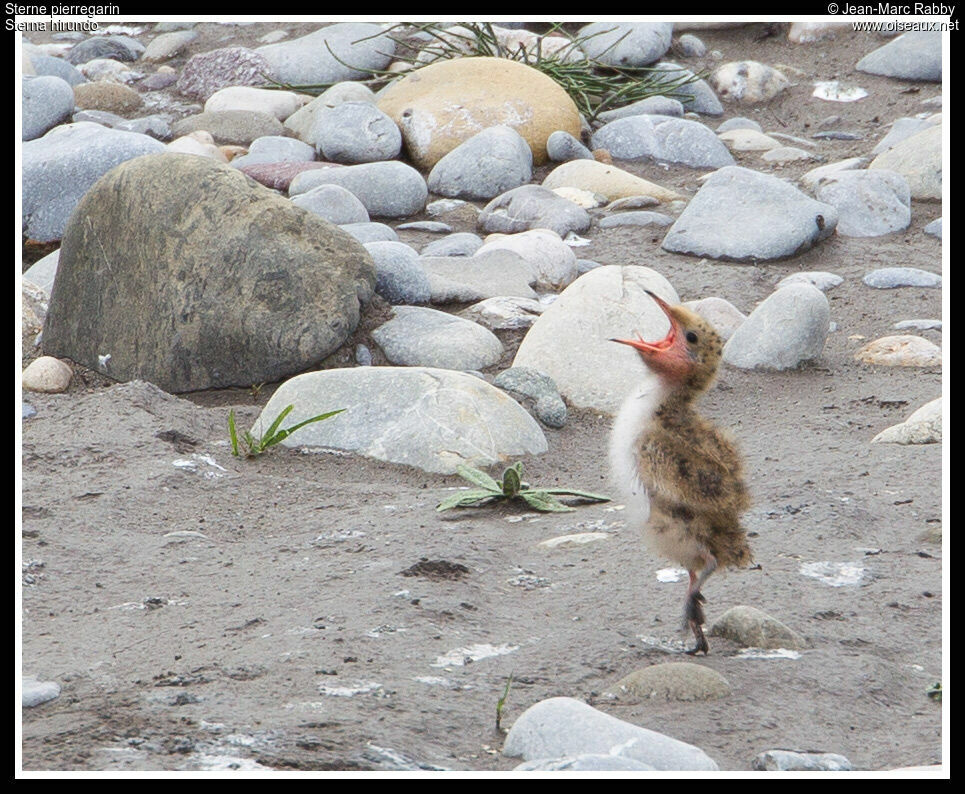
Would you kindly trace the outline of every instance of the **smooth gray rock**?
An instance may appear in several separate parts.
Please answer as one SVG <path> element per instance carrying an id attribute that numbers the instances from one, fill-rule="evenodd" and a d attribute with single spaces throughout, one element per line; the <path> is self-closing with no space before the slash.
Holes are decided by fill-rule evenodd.
<path id="1" fill-rule="evenodd" d="M 667 226 L 673 223 L 673 218 L 662 213 L 647 211 L 631 211 L 618 213 L 602 218 L 598 224 L 600 228 L 610 228 L 620 226 L 653 226 L 660 227 Z"/>
<path id="2" fill-rule="evenodd" d="M 491 331 L 469 320 L 430 308 L 397 306 L 392 319 L 372 331 L 372 337 L 392 364 L 403 366 L 431 367 L 441 369 L 464 370 L 480 370 L 496 364 L 503 355 L 503 345 Z"/>
<path id="3" fill-rule="evenodd" d="M 317 118 L 327 110 L 345 102 L 366 102 L 374 104 L 374 94 L 368 87 L 358 82 L 347 81 L 337 83 L 309 102 L 285 120 L 285 127 L 295 134 L 301 140 L 314 146 L 318 143 L 314 137 L 318 129 Z"/>
<path id="4" fill-rule="evenodd" d="M 812 199 L 787 182 L 776 177 L 736 166 L 721 169 L 710 175 L 668 232 L 662 245 L 665 250 L 731 261 L 759 261 L 785 258 L 804 251 L 833 233 L 837 223 L 837 211 L 831 205 Z"/>
<path id="5" fill-rule="evenodd" d="M 586 231 L 590 226 L 591 218 L 585 209 L 540 185 L 523 185 L 498 196 L 488 203 L 479 216 L 479 226 L 487 232 L 516 233 L 538 228 L 552 229 L 563 238 L 570 231 L 578 233 Z"/>
<path id="6" fill-rule="evenodd" d="M 781 648 L 793 650 L 800 650 L 806 647 L 806 642 L 802 636 L 778 620 L 760 610 L 750 606 L 740 605 L 728 609 L 713 625 L 710 630 L 711 635 L 728 638 L 742 646 L 766 649 Z"/>
<path id="7" fill-rule="evenodd" d="M 545 374 L 530 367 L 512 367 L 499 373 L 493 380 L 493 385 L 506 391 L 529 398 L 535 402 L 534 410 L 538 418 L 549 427 L 559 428 L 564 426 L 567 418 L 567 409 L 552 378 Z"/>
<path id="8" fill-rule="evenodd" d="M 676 53 L 683 57 L 689 57 L 700 58 L 707 54 L 707 48 L 703 41 L 697 37 L 688 33 L 679 37 L 673 46 Z"/>
<path id="9" fill-rule="evenodd" d="M 711 324 L 723 341 L 727 341 L 744 321 L 746 317 L 743 313 L 727 300 L 713 295 L 702 299 L 684 302 L 683 305 L 700 315 Z"/>
<path id="10" fill-rule="evenodd" d="M 827 298 L 820 290 L 809 284 L 793 284 L 779 289 L 757 306 L 726 343 L 723 350 L 723 362 L 744 369 L 784 370 L 794 368 L 821 355 L 830 327 L 830 310 Z"/>
<path id="11" fill-rule="evenodd" d="M 267 60 L 279 81 L 293 85 L 306 84 L 334 84 L 342 81 L 365 79 L 371 76 L 369 70 L 381 70 L 386 68 L 392 59 L 396 44 L 379 25 L 355 22 L 345 22 L 324 27 L 303 37 L 258 47 L 255 52 Z"/>
<path id="12" fill-rule="evenodd" d="M 478 235 L 468 232 L 461 232 L 452 234 L 428 244 L 422 249 L 421 254 L 425 256 L 445 257 L 450 256 L 472 256 L 483 245 L 483 241 Z"/>
<path id="13" fill-rule="evenodd" d="M 571 246 L 567 244 L 553 231 L 546 229 L 532 229 L 518 234 L 500 236 L 485 243 L 476 254 L 480 255 L 497 250 L 506 250 L 516 253 L 530 265 L 536 277 L 536 287 L 541 290 L 554 291 L 565 287 L 578 277 L 578 272 L 575 255 Z"/>
<path id="14" fill-rule="evenodd" d="M 472 256 L 421 256 L 421 263 L 429 278 L 432 303 L 443 304 L 455 302 L 462 303 L 472 303 L 492 297 L 513 296 L 535 299 L 537 295 L 532 288 L 538 278 L 530 264 L 518 254 L 511 251 L 498 250 L 483 254 L 476 254 Z"/>
<path id="15" fill-rule="evenodd" d="M 938 82 L 942 81 L 942 34 L 937 31 L 913 31 L 904 34 L 868 54 L 859 60 L 855 68 L 859 71 L 901 79 Z"/>
<path id="16" fill-rule="evenodd" d="M 363 223 L 369 222 L 369 216 L 362 202 L 352 193 L 346 189 L 337 185 L 321 185 L 316 188 L 296 196 L 291 199 L 292 204 L 316 215 L 336 225 Z"/>
<path id="17" fill-rule="evenodd" d="M 480 324 L 492 330 L 503 330 L 529 328 L 545 309 L 545 305 L 539 301 L 533 299 L 509 296 L 498 296 L 481 301 L 463 310 L 460 315 Z"/>
<path id="18" fill-rule="evenodd" d="M 148 43 L 141 57 L 145 61 L 162 61 L 167 60 L 175 56 L 185 47 L 197 38 L 199 34 L 193 29 L 165 32 L 157 36 Z"/>
<path id="19" fill-rule="evenodd" d="M 260 163 L 293 162 L 312 162 L 315 158 L 315 151 L 313 147 L 296 139 L 280 135 L 260 137 L 252 141 L 247 154 L 236 157 L 230 161 L 232 167 L 239 168 L 248 165 Z"/>
<path id="20" fill-rule="evenodd" d="M 164 144 L 148 136 L 136 133 L 111 130 L 97 124 L 87 122 L 57 126 L 42 137 L 24 143 L 22 151 L 22 217 L 23 229 L 28 238 L 43 242 L 60 239 L 73 209 L 88 190 L 101 176 L 118 164 L 141 155 L 164 151 Z"/>
<path id="21" fill-rule="evenodd" d="M 597 117 L 600 122 L 607 123 L 623 118 L 638 115 L 658 115 L 672 117 L 682 117 L 684 112 L 684 106 L 679 100 L 663 96 L 654 96 L 617 108 L 601 112 Z"/>
<path id="22" fill-rule="evenodd" d="M 509 757 L 521 757 L 527 760 L 567 757 L 587 754 L 616 756 L 641 761 L 657 770 L 718 771 L 718 765 L 699 748 L 657 732 L 622 721 L 573 698 L 556 697 L 541 701 L 528 709 L 516 720 L 505 741 L 502 753 Z"/>
<path id="23" fill-rule="evenodd" d="M 778 749 L 764 752 L 755 757 L 752 763 L 752 769 L 760 771 L 852 771 L 853 767 L 850 761 L 842 755 L 831 753 L 804 752 Z"/>
<path id="24" fill-rule="evenodd" d="M 637 115 L 618 119 L 602 127 L 592 135 L 593 149 L 607 149 L 615 159 L 630 160 L 651 160 L 702 168 L 719 168 L 734 164 L 734 159 L 727 147 L 709 128 L 695 121 L 659 116 Z"/>
<path id="25" fill-rule="evenodd" d="M 385 461 L 409 465 L 431 472 L 452 474 L 459 464 L 484 467 L 547 450 L 547 442 L 538 424 L 520 405 L 480 378 L 459 371 L 412 367 L 357 367 L 306 373 L 283 383 L 268 402 L 258 420 L 267 426 L 287 404 L 296 406 L 285 422 L 286 427 L 313 416 L 342 407 L 347 410 L 332 419 L 308 425 L 281 442 L 290 447 L 313 446 L 342 449 Z"/>
<path id="26" fill-rule="evenodd" d="M 894 324 L 893 328 L 897 330 L 933 330 L 942 331 L 942 321 L 937 319 L 931 319 L 923 318 L 921 319 L 916 319 L 901 321 Z M 25 273 L 23 278 L 27 279 L 27 273 Z"/>
<path id="27" fill-rule="evenodd" d="M 916 409 L 904 422 L 885 429 L 879 433 L 872 439 L 871 443 L 894 443 L 902 445 L 937 443 L 942 441 L 942 401 L 940 397 Z"/>
<path id="28" fill-rule="evenodd" d="M 666 53 L 671 44 L 673 27 L 672 23 L 647 21 L 641 22 L 616 22 L 601 21 L 592 23 L 581 28 L 577 37 L 582 40 L 581 47 L 588 57 L 611 66 L 622 67 L 643 67 L 653 63 Z"/>
<path id="29" fill-rule="evenodd" d="M 516 766 L 513 771 L 655 771 L 654 767 L 642 762 L 620 756 L 584 754 L 566 758 L 548 759 L 541 759 L 525 762 Z"/>
<path id="30" fill-rule="evenodd" d="M 372 217 L 400 218 L 416 214 L 424 209 L 428 195 L 428 189 L 422 175 L 414 168 L 398 161 L 387 161 L 302 172 L 294 178 L 289 187 L 289 194 L 293 196 L 323 184 L 333 184 L 342 186 L 356 195 Z"/>
<path id="31" fill-rule="evenodd" d="M 872 155 L 878 155 L 892 148 L 903 140 L 933 126 L 934 122 L 927 119 L 911 118 L 898 118 L 892 125 L 888 132 L 872 151 Z"/>
<path id="32" fill-rule="evenodd" d="M 938 218 L 925 226 L 923 230 L 926 234 L 942 239 L 942 218 Z"/>
<path id="33" fill-rule="evenodd" d="M 943 284 L 941 275 L 920 269 L 907 267 L 890 267 L 877 269 L 866 274 L 862 280 L 868 286 L 878 289 L 888 289 L 900 287 L 914 287 L 937 288 Z"/>
<path id="34" fill-rule="evenodd" d="M 547 156 L 552 162 L 566 162 L 577 159 L 594 159 L 592 152 L 570 133 L 558 129 L 549 135 L 546 142 Z"/>
<path id="35" fill-rule="evenodd" d="M 180 137 L 199 130 L 207 131 L 212 135 L 216 143 L 249 146 L 258 138 L 269 136 L 279 136 L 283 134 L 284 128 L 279 120 L 268 113 L 240 110 L 226 110 L 222 111 L 207 111 L 181 119 L 172 125 L 172 131 L 175 137 Z"/>
<path id="36" fill-rule="evenodd" d="M 114 169 L 94 185 L 79 202 L 66 229 L 43 336 L 45 353 L 67 358 L 118 380 L 145 379 L 171 393 L 275 381 L 315 365 L 339 347 L 358 325 L 361 304 L 371 297 L 376 275 L 370 255 L 351 236 L 252 181 L 230 166 L 192 155 L 163 154 L 137 158 Z"/>
<path id="37" fill-rule="evenodd" d="M 22 676 L 22 707 L 27 708 L 34 707 L 59 697 L 61 690 L 60 685 L 55 682 L 49 681 L 40 681 L 35 678 L 28 676 Z"/>
<path id="38" fill-rule="evenodd" d="M 384 241 L 378 241 L 364 244 L 374 261 L 376 272 L 376 292 L 391 304 L 420 304 L 429 302 L 431 294 L 429 280 L 421 264 L 419 254 L 409 246 L 400 242 Z"/>
<path id="39" fill-rule="evenodd" d="M 597 262 L 593 260 L 581 259 L 577 259 L 577 265 L 579 274 L 582 275 L 587 272 L 596 268 L 600 267 L 602 263 Z"/>
<path id="40" fill-rule="evenodd" d="M 367 243 L 381 241 L 398 241 L 398 236 L 394 229 L 385 224 L 376 222 L 370 222 L 366 223 L 353 223 L 340 225 L 340 227 L 351 235 L 357 240 L 362 243 Z"/>
<path id="41" fill-rule="evenodd" d="M 401 131 L 392 119 L 369 101 L 350 101 L 321 109 L 315 116 L 309 134 L 323 160 L 347 164 L 357 164 L 390 160 L 398 156 L 402 145 Z"/>
<path id="42" fill-rule="evenodd" d="M 80 84 L 87 81 L 83 74 L 68 62 L 61 58 L 36 53 L 29 56 L 36 76 L 55 76 L 64 80 L 72 86 Z"/>
<path id="43" fill-rule="evenodd" d="M 776 286 L 777 289 L 793 284 L 802 283 L 807 283 L 812 285 L 824 292 L 843 283 L 844 279 L 839 275 L 823 271 L 802 271 L 790 275 L 782 279 Z"/>
<path id="44" fill-rule="evenodd" d="M 274 77 L 271 66 L 263 56 L 249 49 L 242 47 L 227 47 L 200 53 L 191 57 L 181 69 L 177 79 L 177 89 L 181 94 L 201 102 L 206 102 L 211 95 L 223 88 L 233 86 L 263 86 L 269 82 L 269 77 Z"/>
<path id="45" fill-rule="evenodd" d="M 718 126 L 716 132 L 719 134 L 730 130 L 741 129 L 749 129 L 763 133 L 763 131 L 759 123 L 750 119 L 743 117 L 734 117 L 725 121 Z"/>
<path id="46" fill-rule="evenodd" d="M 906 229 L 911 221 L 910 190 L 905 178 L 894 172 L 881 169 L 871 170 L 843 171 L 822 182 L 816 192 L 817 200 L 834 206 L 838 212 L 837 233 L 848 237 L 874 237 Z"/>
<path id="47" fill-rule="evenodd" d="M 448 224 L 436 221 L 418 221 L 399 224 L 396 230 L 409 230 L 439 234 L 448 234 L 452 232 L 452 227 Z"/>
<path id="48" fill-rule="evenodd" d="M 511 127 L 500 125 L 483 130 L 459 145 L 442 157 L 431 170 L 428 177 L 428 188 L 432 193 L 452 198 L 477 199 L 490 199 L 516 187 L 528 183 L 532 176 L 532 152 L 524 139 Z"/>
<path id="49" fill-rule="evenodd" d="M 36 285 L 49 295 L 55 278 L 61 250 L 57 249 L 36 262 L 23 273 L 23 279 Z"/>
<path id="50" fill-rule="evenodd" d="M 106 58 L 119 61 L 130 62 L 136 61 L 146 48 L 136 40 L 128 36 L 118 35 L 92 37 L 80 42 L 72 47 L 67 56 L 70 63 L 74 65 L 83 64 L 93 59 Z"/>
<path id="51" fill-rule="evenodd" d="M 666 72 L 667 87 L 665 93 L 671 93 L 682 102 L 684 109 L 704 115 L 718 116 L 723 114 L 723 107 L 715 92 L 705 80 L 697 78 L 696 74 L 692 71 L 672 62 L 659 62 L 653 68 Z M 685 84 L 674 86 L 680 80 L 688 80 Z"/>
<path id="52" fill-rule="evenodd" d="M 40 137 L 57 125 L 69 118 L 74 109 L 74 94 L 71 85 L 61 78 L 56 76 L 22 77 L 22 141 L 30 141 Z"/>

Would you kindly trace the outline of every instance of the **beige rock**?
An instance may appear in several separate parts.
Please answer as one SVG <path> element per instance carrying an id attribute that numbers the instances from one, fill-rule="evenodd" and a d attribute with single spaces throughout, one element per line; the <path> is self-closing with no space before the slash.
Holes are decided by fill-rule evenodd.
<path id="1" fill-rule="evenodd" d="M 24 51 L 22 54 L 22 65 L 21 74 L 24 76 L 36 75 L 36 72 L 28 52 Z"/>
<path id="2" fill-rule="evenodd" d="M 903 140 L 874 159 L 870 165 L 869 169 L 884 169 L 894 171 L 906 178 L 913 199 L 942 200 L 942 124 L 937 124 Z"/>
<path id="3" fill-rule="evenodd" d="M 238 110 L 267 113 L 282 121 L 294 114 L 302 105 L 297 95 L 290 91 L 280 91 L 249 86 L 230 86 L 218 90 L 207 99 L 204 106 L 204 112 Z"/>
<path id="4" fill-rule="evenodd" d="M 812 154 L 798 147 L 785 146 L 781 146 L 777 148 L 769 150 L 762 155 L 762 159 L 767 162 L 778 163 L 782 163 L 813 159 Z"/>
<path id="5" fill-rule="evenodd" d="M 575 280 L 579 274 L 576 256 L 572 248 L 563 241 L 559 234 L 549 229 L 532 229 L 521 233 L 501 235 L 489 235 L 481 248 L 476 251 L 476 255 L 482 255 L 490 251 L 505 250 L 514 252 L 530 265 L 536 275 L 536 287 L 545 290 L 556 290 L 564 288 Z"/>
<path id="6" fill-rule="evenodd" d="M 683 305 L 700 315 L 711 324 L 724 341 L 728 340 L 747 317 L 726 299 L 712 296 L 698 300 L 686 301 Z"/>
<path id="7" fill-rule="evenodd" d="M 167 150 L 173 152 L 192 154 L 211 158 L 221 162 L 228 163 L 228 158 L 224 152 L 214 144 L 214 139 L 207 131 L 198 130 L 169 142 L 166 146 Z"/>
<path id="8" fill-rule="evenodd" d="M 710 631 L 711 635 L 728 638 L 743 646 L 763 649 L 780 648 L 791 650 L 799 650 L 807 647 L 804 638 L 781 622 L 754 607 L 740 605 L 727 610 L 713 625 Z"/>
<path id="9" fill-rule="evenodd" d="M 217 147 L 225 157 L 228 162 L 239 156 L 246 154 L 248 151 L 247 147 L 236 145 L 223 145 Z"/>
<path id="10" fill-rule="evenodd" d="M 939 347 L 927 339 L 912 335 L 895 335 L 880 338 L 865 345 L 856 353 L 855 358 L 863 363 L 890 366 L 904 366 L 925 367 L 941 365 L 941 351 Z"/>
<path id="11" fill-rule="evenodd" d="M 86 109 L 107 111 L 120 115 L 128 115 L 140 109 L 143 105 L 143 98 L 133 89 L 120 83 L 104 81 L 96 81 L 74 85 L 75 104 L 77 109 Z"/>
<path id="12" fill-rule="evenodd" d="M 733 129 L 718 134 L 719 138 L 726 143 L 732 151 L 767 151 L 783 147 L 779 141 L 761 132 L 750 129 Z"/>
<path id="13" fill-rule="evenodd" d="M 790 83 L 784 75 L 772 67 L 753 61 L 742 61 L 723 64 L 714 71 L 711 80 L 720 97 L 725 100 L 738 101 L 743 104 L 755 104 L 768 101 L 787 88 Z"/>
<path id="14" fill-rule="evenodd" d="M 881 432 L 872 439 L 872 443 L 894 443 L 903 445 L 935 443 L 942 441 L 942 411 L 941 398 L 937 398 L 923 406 L 914 412 L 902 423 L 889 427 Z"/>
<path id="15" fill-rule="evenodd" d="M 592 209 L 600 206 L 605 200 L 601 201 L 601 196 L 590 191 L 568 186 L 564 186 L 552 190 L 559 196 L 573 202 L 585 209 Z"/>
<path id="16" fill-rule="evenodd" d="M 553 131 L 563 130 L 578 138 L 581 127 L 580 115 L 574 103 L 556 82 L 532 67 L 503 58 L 462 58 L 434 63 L 414 71 L 388 87 L 380 96 L 376 105 L 399 125 L 409 155 L 418 166 L 428 170 L 445 155 L 483 129 L 498 125 L 512 126 L 530 145 L 536 165 L 546 161 L 546 140 Z"/>
<path id="17" fill-rule="evenodd" d="M 838 32 L 845 30 L 851 30 L 853 23 L 848 20 L 826 20 L 822 21 L 796 21 L 792 23 L 788 33 L 788 40 L 794 43 L 802 44 L 811 43 L 835 37 Z"/>
<path id="18" fill-rule="evenodd" d="M 831 178 L 842 171 L 855 170 L 863 167 L 866 161 L 865 158 L 855 157 L 820 166 L 809 171 L 800 177 L 800 181 L 802 185 L 811 190 L 816 189 L 826 179 Z"/>
<path id="19" fill-rule="evenodd" d="M 66 390 L 72 376 L 72 371 L 70 367 L 58 359 L 50 356 L 41 356 L 33 361 L 22 373 L 22 384 L 24 389 L 32 391 L 51 393 L 59 393 Z"/>
<path id="20" fill-rule="evenodd" d="M 641 698 L 680 701 L 694 701 L 714 699 L 726 696 L 731 692 L 731 687 L 725 678 L 719 673 L 711 668 L 689 662 L 674 662 L 654 665 L 632 672 L 618 682 L 612 693 L 620 699 L 629 699 Z"/>
<path id="21" fill-rule="evenodd" d="M 543 186 L 552 190 L 562 187 L 573 187 L 601 195 L 610 201 L 621 198 L 644 195 L 651 196 L 661 202 L 668 202 L 682 197 L 677 193 L 629 173 L 615 166 L 602 163 L 595 160 L 576 160 L 558 165 L 543 181 Z"/>

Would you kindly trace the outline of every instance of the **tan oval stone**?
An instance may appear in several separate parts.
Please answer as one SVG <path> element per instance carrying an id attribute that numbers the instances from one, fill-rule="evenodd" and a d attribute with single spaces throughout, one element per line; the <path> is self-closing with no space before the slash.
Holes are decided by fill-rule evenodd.
<path id="1" fill-rule="evenodd" d="M 863 363 L 890 366 L 909 366 L 920 367 L 937 366 L 941 364 L 941 351 L 939 347 L 925 338 L 912 335 L 894 335 L 880 338 L 865 345 L 856 353 L 855 358 Z"/>
<path id="2" fill-rule="evenodd" d="M 22 384 L 24 389 L 32 391 L 51 393 L 59 393 L 66 390 L 72 376 L 72 371 L 70 367 L 58 359 L 50 356 L 41 356 L 33 361 L 22 373 Z"/>
<path id="3" fill-rule="evenodd" d="M 132 113 L 143 106 L 143 100 L 138 92 L 120 83 L 101 81 L 84 83 L 74 86 L 75 106 L 79 109 L 86 109 L 106 111 L 121 115 Z"/>
<path id="4" fill-rule="evenodd" d="M 882 169 L 894 171 L 902 175 L 908 183 L 912 198 L 927 200 L 942 200 L 942 124 L 937 124 L 903 140 L 874 159 L 868 169 Z"/>
<path id="5" fill-rule="evenodd" d="M 779 148 L 783 145 L 775 139 L 763 133 L 752 129 L 741 128 L 726 131 L 718 134 L 718 138 L 725 142 L 732 151 L 768 151 Z"/>
<path id="6" fill-rule="evenodd" d="M 714 623 L 710 631 L 711 635 L 730 639 L 745 647 L 768 649 L 777 648 L 792 650 L 799 650 L 806 647 L 806 641 L 797 633 L 778 620 L 753 607 L 741 605 L 729 609 Z"/>
<path id="7" fill-rule="evenodd" d="M 563 130 L 579 138 L 581 126 L 580 116 L 575 104 L 557 83 L 536 69 L 508 59 L 468 57 L 437 62 L 412 72 L 386 89 L 376 104 L 400 126 L 408 154 L 419 167 L 430 169 L 446 154 L 482 130 L 497 125 L 506 125 L 514 128 L 530 146 L 536 165 L 546 161 L 546 140 L 553 131 Z"/>
<path id="8" fill-rule="evenodd" d="M 872 439 L 872 443 L 894 443 L 903 445 L 937 443 L 942 441 L 942 409 L 941 398 L 937 398 L 918 409 L 902 423 L 889 427 L 878 434 Z"/>
<path id="9" fill-rule="evenodd" d="M 720 673 L 708 667 L 692 663 L 680 662 L 654 665 L 631 673 L 619 681 L 612 692 L 621 698 L 641 698 L 680 701 L 691 701 L 715 699 L 728 695 L 731 691 L 730 685 Z"/>
<path id="10" fill-rule="evenodd" d="M 595 160 L 575 160 L 559 165 L 543 181 L 543 186 L 552 190 L 562 187 L 571 187 L 589 191 L 606 197 L 609 202 L 616 199 L 643 195 L 650 196 L 661 202 L 666 202 L 681 198 L 679 194 L 634 175 L 615 166 L 602 163 Z"/>

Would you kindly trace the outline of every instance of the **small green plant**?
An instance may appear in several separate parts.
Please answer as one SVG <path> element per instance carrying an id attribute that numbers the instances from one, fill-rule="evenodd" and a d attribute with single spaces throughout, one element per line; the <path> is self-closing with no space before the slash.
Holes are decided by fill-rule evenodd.
<path id="1" fill-rule="evenodd" d="M 509 694 L 513 680 L 513 673 L 511 673 L 508 678 L 502 695 L 497 702 L 496 709 L 496 728 L 497 732 L 502 732 L 501 725 L 502 712 Z"/>
<path id="2" fill-rule="evenodd" d="M 246 431 L 241 438 L 241 442 L 246 446 L 245 456 L 249 458 L 255 457 L 263 452 L 268 448 L 280 442 L 305 425 L 327 419 L 346 410 L 340 409 L 312 417 L 290 427 L 279 430 L 280 425 L 287 415 L 294 409 L 294 405 L 288 405 L 273 421 L 266 433 L 258 437 L 254 436 L 251 431 Z M 241 456 L 239 445 L 239 439 L 236 426 L 234 410 L 230 410 L 228 421 L 229 436 L 232 448 L 232 454 L 237 457 Z"/>
<path id="3" fill-rule="evenodd" d="M 457 473 L 478 488 L 455 494 L 445 499 L 437 505 L 437 512 L 457 507 L 468 507 L 479 506 L 490 501 L 520 499 L 534 509 L 545 512 L 569 512 L 575 509 L 557 500 L 555 496 L 569 496 L 588 501 L 597 502 L 609 501 L 609 497 L 602 495 L 564 488 L 546 488 L 532 487 L 527 483 L 522 481 L 522 462 L 517 462 L 505 469 L 501 481 L 497 481 L 483 471 L 463 465 L 457 466 Z"/>
<path id="4" fill-rule="evenodd" d="M 942 687 L 941 682 L 937 682 L 927 689 L 926 693 L 929 698 L 940 703 L 942 700 Z"/>

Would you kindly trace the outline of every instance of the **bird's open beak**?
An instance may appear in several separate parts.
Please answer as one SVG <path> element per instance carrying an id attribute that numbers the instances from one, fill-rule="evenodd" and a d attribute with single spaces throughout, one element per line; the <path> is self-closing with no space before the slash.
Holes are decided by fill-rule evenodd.
<path id="1" fill-rule="evenodd" d="M 667 335 L 663 339 L 652 342 L 646 342 L 638 332 L 637 339 L 625 339 L 613 338 L 608 341 L 615 342 L 631 346 L 644 354 L 654 355 L 659 354 L 672 348 L 676 341 L 679 328 L 679 323 L 670 311 L 670 305 L 654 293 L 647 289 L 647 294 L 654 300 L 668 318 L 670 322 L 670 329 Z"/>

